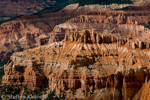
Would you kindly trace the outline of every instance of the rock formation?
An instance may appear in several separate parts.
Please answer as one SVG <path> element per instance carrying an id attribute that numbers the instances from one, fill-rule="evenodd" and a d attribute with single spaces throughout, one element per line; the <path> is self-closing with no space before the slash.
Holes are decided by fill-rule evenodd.
<path id="1" fill-rule="evenodd" d="M 5 23 L 0 26 L 0 42 L 1 52 L 0 56 L 1 60 L 11 58 L 5 66 L 3 79 L 2 83 L 4 84 L 16 86 L 39 87 L 44 85 L 50 88 L 49 90 L 55 90 L 58 94 L 60 89 L 66 92 L 67 98 L 83 98 L 92 94 L 95 93 L 90 100 L 94 99 L 99 100 L 105 99 L 112 100 L 115 98 L 115 100 L 142 99 L 148 100 L 148 90 L 144 91 L 149 85 L 150 69 L 150 51 L 149 53 L 150 45 L 150 41 L 149 36 L 150 30 L 142 25 L 148 25 L 150 20 L 149 16 L 150 12 L 148 10 L 144 11 L 145 7 L 139 11 L 132 11 L 112 10 L 115 9 L 125 7 L 130 5 L 119 5 L 115 4 L 109 5 L 87 5 L 79 7 L 79 4 L 72 4 L 57 12 L 47 13 L 40 16 L 23 16 L 13 21 Z M 71 93 L 72 89 L 75 89 L 75 95 Z M 22 52 L 16 52 L 16 51 L 26 50 Z"/>
<path id="2" fill-rule="evenodd" d="M 81 30 L 81 29 L 79 25 L 83 23 L 93 26 L 97 26 L 96 30 L 97 29 L 99 28 L 99 24 L 97 24 L 97 19 L 99 15 L 97 16 L 96 16 L 92 13 L 90 14 L 90 12 L 108 11 L 112 9 L 118 9 L 124 7 L 129 6 L 128 4 L 124 5 L 113 4 L 109 5 L 88 5 L 79 7 L 79 4 L 73 4 L 66 6 L 66 7 L 59 11 L 50 13 L 46 13 L 39 16 L 38 15 L 32 16 L 23 16 L 12 21 L 8 22 L 5 23 L 0 26 L 0 40 L 1 38 L 0 47 L 2 48 L 0 51 L 0 57 L 2 60 L 9 59 L 9 58 L 13 52 L 25 50 L 31 48 L 38 46 L 55 42 L 63 40 L 65 35 L 66 31 L 77 30 Z M 66 23 L 65 25 L 63 24 L 64 27 L 60 27 L 58 26 L 58 29 L 56 25 L 60 24 L 65 22 L 65 21 L 69 20 L 68 22 L 70 22 L 70 20 L 68 19 L 73 18 L 73 19 L 70 19 L 74 22 L 73 24 L 77 26 L 79 26 L 77 28 L 71 29 L 70 24 L 69 27 Z M 87 16 L 87 22 L 85 23 L 84 16 L 86 17 Z M 67 30 L 63 28 L 67 26 Z M 81 14 L 83 14 L 83 16 L 80 17 Z M 78 19 L 79 20 L 72 20 L 74 19 Z M 87 15 L 89 13 L 88 17 Z M 81 19 L 82 21 L 82 22 L 80 21 Z M 85 11 L 84 13 L 82 12 Z M 92 16 L 94 17 L 89 17 Z M 107 25 L 106 28 L 108 27 Z"/>
<path id="3" fill-rule="evenodd" d="M 13 21 L 7 22 L 0 25 L 0 48 L 1 46 L 0 53 L 0 58 L 2 61 L 8 59 L 11 55 L 13 53 L 19 51 L 27 50 L 28 49 L 42 45 L 49 43 L 53 43 L 55 41 L 59 41 L 63 39 L 64 39 L 64 35 L 58 34 L 48 33 L 52 31 L 54 26 L 65 21 L 70 18 L 70 17 L 76 10 L 78 6 L 78 4 L 73 5 L 75 6 L 68 6 L 65 8 L 57 12 L 50 13 L 41 15 L 41 17 L 37 16 L 23 16 Z M 59 37 L 59 39 L 56 38 Z M 63 16 L 61 15 L 64 14 Z M 48 39 L 50 38 L 51 40 Z"/>
<path id="4" fill-rule="evenodd" d="M 75 31 L 66 33 L 64 41 L 54 43 L 47 45 L 24 51 L 25 52 L 17 52 L 12 55 L 10 60 L 5 67 L 5 74 L 3 77 L 3 84 L 14 85 L 26 86 L 31 87 L 39 87 L 43 85 L 49 86 L 51 90 L 59 91 L 60 88 L 66 92 L 68 99 L 71 93 L 69 92 L 72 88 L 76 90 L 75 97 L 82 98 L 86 95 L 81 91 L 89 89 L 91 92 L 93 88 L 96 94 L 100 90 L 104 93 L 100 93 L 97 98 L 101 98 L 102 95 L 105 95 L 108 99 L 112 100 L 112 98 L 120 99 L 124 100 L 128 99 L 132 99 L 135 95 L 140 89 L 145 81 L 146 77 L 149 77 L 149 71 L 150 57 L 148 48 L 144 48 L 144 46 L 137 46 L 134 48 L 129 46 L 130 41 L 138 41 L 133 44 L 139 43 L 140 45 L 142 40 L 131 37 L 123 37 L 120 35 L 117 36 L 112 34 L 107 35 L 102 33 L 98 31 L 90 30 L 84 30 L 80 31 Z M 90 93 L 86 94 L 90 96 Z"/>
<path id="5" fill-rule="evenodd" d="M 64 4 L 65 6 L 65 3 L 67 1 L 69 3 L 69 0 L 68 1 L 66 0 L 65 1 L 65 2 L 60 1 L 58 0 L 0 0 L 0 19 L 1 17 L 0 22 L 3 18 L 3 20 L 7 20 L 9 18 L 15 17 L 21 15 L 29 15 L 34 13 L 38 13 L 36 12 L 43 10 L 45 8 L 50 7 L 55 4 L 55 5 L 58 4 Z M 149 1 L 147 0 L 130 0 L 132 1 L 134 5 L 149 5 Z M 111 6 L 113 7 L 117 6 L 115 5 Z M 103 5 L 106 7 L 107 7 L 107 5 Z M 125 4 L 122 5 L 122 6 L 123 7 Z"/>
<path id="6" fill-rule="evenodd" d="M 149 29 L 139 24 L 142 23 L 148 24 L 148 23 L 150 20 L 148 17 L 149 11 L 145 12 L 141 11 L 137 12 L 136 11 L 131 12 L 127 11 L 123 12 L 124 11 L 111 11 L 103 12 L 95 11 L 93 12 L 89 12 L 88 15 L 81 15 L 74 18 L 72 18 L 64 23 L 56 26 L 55 27 L 53 31 L 53 32 L 57 32 L 64 33 L 68 31 L 72 31 L 86 29 L 93 29 L 98 30 L 102 32 L 106 32 L 107 31 L 111 33 L 117 33 L 117 32 L 127 36 L 132 34 L 133 35 L 137 35 L 141 36 L 141 35 L 149 32 Z M 140 17 L 144 15 L 146 16 L 142 17 Z M 135 16 L 137 17 L 134 17 Z"/>

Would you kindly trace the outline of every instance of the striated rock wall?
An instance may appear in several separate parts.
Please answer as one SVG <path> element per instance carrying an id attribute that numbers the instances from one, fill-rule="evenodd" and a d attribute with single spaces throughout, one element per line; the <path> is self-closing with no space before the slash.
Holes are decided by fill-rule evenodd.
<path id="1" fill-rule="evenodd" d="M 56 0 L 0 0 L 0 8 L 3 8 L 1 9 L 0 10 L 0 17 L 3 17 L 5 20 L 5 16 L 7 20 L 8 17 L 12 18 L 10 17 L 15 17 L 21 15 L 29 15 L 34 13 L 38 13 L 36 12 L 43 10 L 45 8 L 50 7 L 55 4 L 59 4 L 60 2 L 60 4 L 63 2 Z M 113 9 L 126 7 L 128 5 L 133 5 L 131 4 L 122 4 L 118 5 L 116 4 L 113 4 L 109 5 L 103 5 L 99 7 L 103 10 L 104 9 L 108 10 L 109 9 Z M 149 0 L 130 0 L 134 3 L 132 4 L 138 6 L 141 5 L 149 5 Z M 88 8 L 88 6 L 83 6 L 85 7 L 83 8 Z M 80 7 L 81 10 L 83 7 Z"/>
<path id="2" fill-rule="evenodd" d="M 0 43 L 0 47 L 2 48 L 0 51 L 1 59 L 4 60 L 7 58 L 11 57 L 10 56 L 13 52 L 25 50 L 31 48 L 38 46 L 55 42 L 60 41 L 64 39 L 65 33 L 66 31 L 77 30 L 81 30 L 80 26 L 77 25 L 82 25 L 80 19 L 81 21 L 82 19 L 84 24 L 85 20 L 84 22 L 84 16 L 83 15 L 83 20 L 82 17 L 81 19 L 79 15 L 85 14 L 86 15 L 91 12 L 94 11 L 98 12 L 99 11 L 107 11 L 113 9 L 129 6 L 128 4 L 124 5 L 113 4 L 109 5 L 88 5 L 80 7 L 79 8 L 79 4 L 72 4 L 67 6 L 66 7 L 59 11 L 50 13 L 46 13 L 39 16 L 38 15 L 32 16 L 23 16 L 12 21 L 8 22 L 5 23 L 0 26 L 0 39 L 1 39 Z M 77 16 L 79 16 L 79 19 L 79 20 L 73 22 L 74 25 L 78 26 L 78 27 L 71 29 L 69 29 L 73 27 L 72 26 L 64 24 L 63 26 L 67 27 L 66 29 L 58 27 L 58 29 L 56 25 L 63 23 L 71 18 L 73 18 Z M 92 27 L 96 25 L 98 27 L 95 29 L 99 29 L 103 30 L 103 28 L 101 28 L 100 29 L 99 24 L 95 24 L 94 22 L 97 22 L 97 16 L 93 16 L 92 18 L 87 16 L 87 21 L 84 26 L 88 26 Z M 90 16 L 94 15 L 92 14 L 88 15 Z M 109 26 L 106 26 L 106 28 L 109 28 Z M 54 30 L 54 31 L 51 30 L 55 29 Z M 84 13 L 82 12 L 85 11 Z"/>
<path id="3" fill-rule="evenodd" d="M 85 30 L 81 31 L 70 32 L 66 33 L 65 38 L 63 41 L 50 44 L 21 52 L 15 53 L 12 55 L 10 60 L 5 67 L 4 72 L 5 70 L 5 74 L 3 77 L 3 84 L 14 85 L 26 86 L 31 87 L 39 87 L 43 85 L 47 86 L 52 90 L 58 91 L 61 89 L 66 92 L 68 99 L 71 94 L 70 89 L 75 89 L 75 98 L 81 98 L 85 97 L 84 93 L 81 91 L 89 89 L 90 92 L 86 95 L 90 95 L 90 93 L 94 88 L 94 93 L 101 91 L 97 98 L 102 98 L 101 96 L 105 95 L 108 99 L 112 100 L 114 97 L 119 100 L 121 99 L 124 100 L 133 98 L 135 94 L 139 91 L 145 81 L 145 77 L 149 77 L 149 65 L 150 61 L 149 54 L 149 48 L 131 48 L 127 45 L 130 40 L 134 41 L 137 39 L 130 37 L 125 37 L 113 35 L 107 35 L 97 31 L 89 30 Z"/>
<path id="4" fill-rule="evenodd" d="M 13 52 L 21 51 L 36 47 L 42 45 L 49 43 L 52 43 L 56 41 L 62 41 L 60 40 L 64 39 L 64 34 L 58 34 L 48 33 L 52 31 L 54 26 L 65 21 L 70 18 L 73 13 L 75 13 L 76 10 L 78 6 L 78 4 L 76 4 L 72 6 L 68 6 L 61 10 L 57 12 L 50 13 L 44 14 L 40 16 L 23 16 L 13 21 L 7 22 L 1 25 L 0 26 L 0 48 L 1 46 L 0 53 L 1 57 L 0 55 L 1 60 L 9 59 Z M 58 38 L 59 36 L 59 40 Z"/>
<path id="5" fill-rule="evenodd" d="M 133 100 L 143 98 L 143 100 L 147 100 L 149 99 L 148 94 L 144 93 L 142 94 L 143 96 L 142 98 L 141 94 L 136 94 L 138 92 L 143 91 L 143 89 L 144 87 L 146 91 L 144 92 L 148 92 L 149 89 L 149 85 L 148 87 L 149 81 L 148 83 L 149 79 L 148 78 L 150 74 L 149 73 L 149 69 L 143 67 L 139 69 L 131 69 L 124 72 L 124 74 L 119 72 L 115 74 L 108 76 L 108 77 L 104 79 L 107 80 L 104 86 L 105 87 L 101 87 L 101 90 L 96 94 L 90 97 L 87 97 L 84 99 L 83 100 L 114 100 L 129 100 L 127 99 Z M 105 81 L 101 79 L 101 83 L 103 81 Z M 102 86 L 100 82 L 99 85 L 100 86 Z M 147 87 L 148 89 L 146 89 Z"/>
<path id="6" fill-rule="evenodd" d="M 150 88 L 149 84 L 150 86 L 150 81 L 148 81 L 148 76 L 147 79 L 143 86 L 142 87 L 139 91 L 134 97 L 133 100 L 139 99 L 140 100 L 148 100 L 150 97 L 149 92 Z"/>
<path id="7" fill-rule="evenodd" d="M 46 13 L 39 16 L 37 15 L 27 16 L 23 16 L 12 21 L 4 23 L 5 24 L 0 25 L 0 47 L 2 48 L 0 51 L 0 57 L 2 60 L 9 59 L 10 56 L 13 52 L 25 50 L 31 48 L 38 46 L 55 42 L 63 40 L 66 32 L 72 31 L 76 31 L 84 29 L 92 29 L 100 31 L 107 34 L 108 33 L 116 33 L 126 36 L 132 35 L 133 36 L 138 36 L 142 38 L 145 37 L 149 37 L 149 34 L 150 30 L 140 25 L 140 23 L 147 24 L 150 20 L 148 16 L 149 16 L 149 10 L 148 6 L 143 6 L 145 7 L 140 6 L 140 8 L 139 8 L 135 6 L 135 9 L 138 8 L 138 12 L 137 10 L 132 10 L 132 12 L 128 11 L 116 11 L 113 9 L 119 9 L 124 7 L 133 6 L 129 4 L 123 4 L 117 5 L 119 4 L 101 5 L 91 5 L 79 6 L 79 4 L 72 4 L 67 6 L 61 10 L 56 12 Z M 4 5 L 8 3 L 13 3 L 10 1 L 0 1 L 2 5 Z M 18 3 L 14 1 L 13 4 L 17 4 L 18 5 L 23 3 L 25 1 L 18 1 Z M 29 6 L 33 7 L 37 4 L 33 4 L 29 5 L 29 1 L 24 4 Z M 41 3 L 39 4 L 44 4 L 44 1 L 41 2 L 39 1 L 36 1 Z M 53 2 L 49 1 L 50 4 L 55 2 Z M 33 38 L 28 38 L 31 36 Z M 10 11 L 14 9 L 9 10 Z"/>
<path id="8" fill-rule="evenodd" d="M 143 35 L 150 32 L 149 29 L 139 24 L 142 23 L 148 24 L 149 20 L 150 20 L 148 16 L 148 15 L 150 12 L 144 12 L 140 11 L 138 12 L 134 11 L 132 12 L 126 11 L 128 12 L 118 11 L 111 11 L 103 12 L 95 11 L 91 12 L 93 11 L 89 12 L 88 11 L 87 15 L 81 15 L 74 18 L 72 18 L 64 23 L 59 25 L 56 25 L 53 31 L 54 32 L 64 33 L 68 31 L 75 31 L 85 29 L 92 29 L 100 31 L 106 33 L 117 33 L 121 34 L 125 36 L 129 36 L 130 35 L 142 37 Z M 134 16 L 139 16 L 135 18 Z"/>

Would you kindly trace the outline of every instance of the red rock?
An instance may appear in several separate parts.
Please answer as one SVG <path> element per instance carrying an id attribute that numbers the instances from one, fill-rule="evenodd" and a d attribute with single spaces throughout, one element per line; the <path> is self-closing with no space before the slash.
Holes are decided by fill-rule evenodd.
<path id="1" fill-rule="evenodd" d="M 115 9 L 123 7 L 129 6 L 128 4 L 124 5 L 121 5 L 113 4 L 105 6 L 101 5 L 88 5 L 81 7 L 77 7 L 80 5 L 76 4 L 71 4 L 59 11 L 50 13 L 42 14 L 40 17 L 36 15 L 34 16 L 23 16 L 19 18 L 16 19 L 16 20 L 5 23 L 0 26 L 0 39 L 1 55 L 4 56 L 5 55 L 1 53 L 5 51 L 10 52 L 5 54 L 8 56 L 5 59 L 3 56 L 2 61 L 9 57 L 13 52 L 25 50 L 45 44 L 47 44 L 63 40 L 65 36 L 65 33 L 76 30 L 81 30 L 84 28 L 89 29 L 93 29 L 108 34 L 110 31 L 110 34 L 117 34 L 121 32 L 125 36 L 129 36 L 133 34 L 135 34 L 132 36 L 149 37 L 148 31 L 150 33 L 149 29 L 145 28 L 142 26 L 138 24 L 138 22 L 143 23 L 147 23 L 149 20 L 147 16 L 150 12 L 146 11 L 144 13 L 142 9 L 140 12 L 134 12 L 136 11 L 131 12 L 127 11 L 128 12 L 117 11 L 113 11 L 109 8 Z M 124 43 L 126 42 L 122 41 L 118 44 L 126 44 Z M 100 40 L 97 39 L 97 42 L 102 42 L 100 37 Z M 146 48 L 150 48 L 148 44 Z M 30 39 L 29 36 L 33 36 Z M 144 18 L 144 22 L 142 22 L 143 20 L 142 19 Z M 144 17 L 141 17 L 142 14 Z M 92 40 L 96 37 L 90 39 L 92 39 Z M 81 12 L 86 11 L 83 13 Z M 135 17 L 133 16 L 138 15 Z M 64 14 L 64 16 L 61 15 Z M 83 41 L 82 38 L 81 41 Z"/>
<path id="2" fill-rule="evenodd" d="M 133 41 L 136 39 L 131 37 L 127 38 L 117 39 L 121 36 L 116 37 L 113 35 L 105 35 L 101 33 L 95 31 L 87 30 L 83 30 L 79 31 L 71 32 L 67 33 L 64 40 L 60 42 L 55 42 L 55 43 L 39 47 L 22 52 L 14 53 L 9 62 L 6 66 L 5 70 L 5 74 L 3 77 L 3 84 L 5 83 L 9 85 L 13 84 L 14 85 L 18 84 L 23 86 L 25 85 L 29 87 L 39 87 L 43 85 L 47 85 L 52 89 L 59 90 L 60 88 L 65 91 L 69 96 L 69 89 L 73 87 L 76 91 L 80 91 L 89 89 L 94 88 L 97 92 L 101 90 L 105 92 L 99 94 L 105 95 L 105 98 L 110 99 L 115 98 L 119 100 L 122 98 L 122 100 L 131 99 L 133 98 L 135 94 L 139 91 L 145 81 L 145 79 L 149 74 L 149 62 L 146 57 L 149 51 L 145 49 L 131 49 L 127 45 L 128 41 Z M 99 36 L 103 42 L 98 43 L 96 37 Z M 80 95 L 77 93 L 75 97 L 79 98 L 83 98 L 85 96 Z M 118 69 L 122 66 L 126 68 L 123 72 Z M 121 45 L 117 44 L 121 41 L 126 42 Z M 142 52 L 147 52 L 146 55 L 143 55 Z M 103 98 L 99 95 L 95 98 Z M 134 63 L 130 63 L 130 61 L 134 61 Z M 13 77 L 10 80 L 9 77 Z M 144 67 L 142 67 L 144 63 Z M 22 78 L 15 78 L 20 77 Z M 45 81 L 48 80 L 48 82 Z"/>
<path id="3" fill-rule="evenodd" d="M 149 79 L 144 79 L 149 76 L 149 38 L 149 34 L 150 30 L 139 24 L 144 17 L 144 22 L 142 22 L 147 24 L 149 20 L 148 16 L 149 12 L 148 11 L 144 12 L 142 10 L 138 12 L 134 11 L 133 12 L 125 11 L 113 11 L 102 6 L 97 5 L 93 5 L 81 7 L 77 5 L 70 5 L 66 7 L 60 11 L 42 15 L 40 19 L 36 16 L 28 17 L 30 16 L 24 16 L 14 21 L 2 24 L 0 28 L 1 40 L 1 54 L 0 56 L 3 60 L 11 55 L 6 55 L 14 51 L 26 50 L 22 52 L 17 52 L 12 55 L 9 61 L 5 67 L 5 74 L 3 77 L 3 84 L 14 85 L 26 86 L 31 87 L 39 87 L 45 85 L 57 91 L 61 89 L 65 91 L 68 97 L 71 94 L 69 89 L 73 88 L 77 91 L 81 92 L 76 92 L 75 97 L 80 98 L 84 98 L 82 91 L 89 89 L 91 93 L 94 88 L 95 93 L 99 93 L 95 95 L 95 99 L 103 99 L 103 97 L 108 100 L 113 100 L 114 99 L 119 100 L 134 99 L 135 94 L 139 92 L 145 81 L 148 83 Z M 63 10 L 65 14 L 65 17 L 60 17 Z M 75 17 L 69 16 L 76 12 Z M 49 25 L 44 25 L 45 21 L 49 23 Z M 39 46 L 47 43 L 49 45 Z M 110 4 L 108 8 L 114 6 Z M 32 49 L 29 48 L 40 46 Z M 119 6 L 117 4 L 114 8 Z M 88 30 L 81 30 L 84 28 Z M 49 19 L 50 16 L 53 19 Z M 6 53 L 2 52 L 6 50 Z M 90 93 L 86 94 L 90 96 Z M 99 7 L 103 10 L 97 8 Z M 66 23 L 59 24 L 63 22 Z M 16 32 L 18 32 L 19 36 Z M 53 31 L 50 33 L 48 32 Z"/>

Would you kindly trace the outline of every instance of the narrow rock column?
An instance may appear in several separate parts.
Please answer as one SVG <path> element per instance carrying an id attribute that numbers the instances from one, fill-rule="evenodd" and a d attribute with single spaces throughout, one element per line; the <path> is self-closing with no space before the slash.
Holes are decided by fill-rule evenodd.
<path id="1" fill-rule="evenodd" d="M 74 34 L 72 34 L 71 37 L 71 42 L 75 41 L 74 40 Z"/>
<path id="2" fill-rule="evenodd" d="M 87 35 L 84 35 L 84 43 L 87 43 Z"/>
<path id="3" fill-rule="evenodd" d="M 80 43 L 83 43 L 84 41 L 84 35 L 81 35 L 80 39 L 79 40 Z"/>
<path id="4" fill-rule="evenodd" d="M 143 47 L 142 41 L 139 41 L 139 48 L 142 49 Z"/>
<path id="5" fill-rule="evenodd" d="M 65 41 L 68 41 L 68 37 L 69 36 L 65 35 Z"/>
<path id="6" fill-rule="evenodd" d="M 97 34 L 96 40 L 98 40 L 95 42 L 100 43 L 100 35 Z"/>
<path id="7" fill-rule="evenodd" d="M 149 49 L 149 42 L 146 42 L 146 49 Z"/>
<path id="8" fill-rule="evenodd" d="M 136 43 L 132 42 L 132 49 L 135 49 L 135 44 Z"/>
<path id="9" fill-rule="evenodd" d="M 75 41 L 78 41 L 79 35 L 79 33 L 76 33 L 74 36 Z"/>
<path id="10" fill-rule="evenodd" d="M 96 43 L 96 40 L 94 39 L 96 39 L 94 35 L 97 35 L 93 33 L 95 32 L 92 32 L 91 37 L 92 42 L 95 43 Z"/>

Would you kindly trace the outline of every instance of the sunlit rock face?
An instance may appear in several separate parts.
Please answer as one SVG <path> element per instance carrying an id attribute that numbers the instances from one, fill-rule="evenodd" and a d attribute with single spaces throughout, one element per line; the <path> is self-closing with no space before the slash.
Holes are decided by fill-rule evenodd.
<path id="1" fill-rule="evenodd" d="M 9 59 L 12 54 L 12 53 L 25 50 L 32 48 L 49 43 L 49 42 L 52 43 L 56 41 L 60 41 L 64 38 L 64 34 L 60 35 L 58 34 L 56 37 L 54 33 L 50 33 L 53 29 L 55 25 L 59 24 L 69 19 L 73 13 L 75 13 L 76 10 L 78 6 L 78 4 L 76 4 L 72 7 L 66 7 L 63 9 L 57 12 L 49 13 L 41 15 L 41 17 L 37 16 L 23 16 L 15 20 L 4 23 L 1 25 L 0 26 L 0 48 L 1 46 L 0 53 L 0 58 L 2 61 L 8 59 Z M 59 36 L 59 39 L 54 38 L 57 37 Z M 64 16 L 61 15 L 64 14 Z"/>
<path id="2" fill-rule="evenodd" d="M 15 17 L 21 15 L 28 15 L 39 12 L 40 11 L 44 9 L 45 8 L 53 6 L 51 5 L 62 3 L 63 5 L 63 2 L 62 1 L 54 0 L 0 0 L 0 18 L 1 16 L 4 20 L 8 18 Z M 149 0 L 130 0 L 134 3 L 132 4 L 138 6 L 141 5 L 149 5 Z M 115 5 L 111 6 L 110 6 L 111 8 L 115 8 L 118 6 L 113 6 Z M 125 4 L 122 5 L 123 8 L 123 5 L 127 5 Z M 65 3 L 64 1 L 64 6 L 65 4 Z M 109 8 L 109 6 L 107 7 Z M 68 2 L 67 0 L 66 1 Z"/>
<path id="3" fill-rule="evenodd" d="M 145 80 L 145 81 L 138 78 L 138 82 L 137 80 L 137 76 L 138 77 L 144 76 L 142 75 L 147 73 L 146 71 L 145 73 L 146 69 L 140 68 L 142 69 L 139 69 L 135 71 L 131 70 L 127 72 L 129 74 L 127 74 L 121 78 L 119 76 L 119 74 L 115 74 L 114 79 L 115 79 L 116 76 L 118 78 L 116 79 L 120 81 L 118 81 L 114 81 L 114 85 L 115 83 L 119 83 L 122 84 L 121 89 L 120 88 L 109 88 L 109 87 L 101 89 L 101 91 L 92 96 L 87 97 L 82 100 L 128 100 L 126 99 L 134 100 L 138 100 L 136 99 L 143 100 L 149 100 L 150 97 L 149 92 L 150 88 L 149 87 L 150 83 L 149 78 L 149 75 L 147 74 L 148 76 L 145 78 L 146 77 L 142 77 L 146 79 Z M 117 84 L 118 87 L 121 86 Z M 120 78 L 121 79 L 123 80 L 119 80 Z M 134 72 L 134 74 L 131 73 Z M 129 81 L 124 81 L 127 80 Z M 134 79 L 135 77 L 135 81 Z"/>
<path id="4" fill-rule="evenodd" d="M 2 83 L 4 84 L 16 86 L 39 87 L 43 85 L 49 87 L 49 90 L 55 90 L 58 94 L 60 89 L 66 92 L 66 98 L 83 98 L 91 95 L 90 92 L 97 93 L 88 98 L 99 100 L 112 100 L 115 98 L 116 100 L 141 99 L 148 100 L 149 78 L 150 51 L 150 30 L 144 26 L 148 25 L 150 20 L 149 15 L 149 7 L 147 6 L 134 7 L 141 10 L 130 10 L 125 11 L 119 10 L 112 10 L 114 9 L 118 9 L 132 5 L 127 4 L 119 5 L 115 4 L 107 5 L 91 5 L 79 6 L 79 4 L 72 4 L 59 11 L 50 13 L 43 14 L 40 16 L 23 16 L 12 21 L 5 23 L 0 26 L 0 42 L 1 52 L 0 56 L 1 60 L 10 59 L 10 60 L 5 66 L 3 79 Z M 72 88 L 76 91 L 74 97 L 71 92 Z M 88 94 L 83 93 L 83 90 L 90 90 Z M 24 51 L 22 52 L 16 52 L 18 51 Z M 145 87 L 147 91 L 144 91 Z"/>
<path id="5" fill-rule="evenodd" d="M 122 34 L 126 36 L 131 35 L 137 35 L 141 36 L 144 33 L 148 33 L 149 31 L 139 24 L 143 23 L 147 25 L 150 20 L 148 16 L 149 14 L 149 6 L 139 7 L 135 6 L 135 9 L 130 8 L 130 11 L 116 11 L 112 9 L 118 9 L 130 6 L 132 6 L 132 4 L 123 4 L 97 5 L 99 4 L 91 5 L 79 6 L 79 4 L 71 4 L 60 10 L 55 12 L 47 13 L 43 14 L 39 16 L 38 15 L 32 16 L 23 16 L 12 21 L 7 22 L 1 25 L 0 26 L 0 48 L 1 46 L 0 53 L 0 57 L 2 61 L 7 59 L 11 56 L 13 52 L 26 50 L 27 49 L 42 45 L 60 41 L 64 39 L 65 33 L 69 31 L 76 31 L 84 29 L 93 29 L 98 30 L 102 32 L 106 32 L 114 31 Z M 8 1 L 1 0 L 0 6 L 4 7 L 3 6 L 8 8 L 8 11 L 15 12 L 15 11 L 11 11 L 14 9 L 9 10 L 13 7 L 7 7 L 8 6 L 23 4 L 26 5 L 25 8 L 29 6 L 29 9 L 31 6 L 31 8 L 39 4 L 43 5 L 46 3 L 50 5 L 55 3 L 55 1 L 30 1 L 10 0 L 6 0 Z M 12 8 L 19 7 L 23 7 L 21 6 L 12 6 L 14 7 Z M 24 8 L 17 9 L 18 10 L 25 11 L 27 10 L 20 10 Z M 17 12 L 19 13 L 21 11 L 16 11 Z M 143 36 L 148 36 L 144 34 Z M 7 4 L 7 3 L 11 3 L 12 4 Z M 30 37 L 31 36 L 30 40 L 28 37 Z M 9 14 L 8 12 L 6 13 Z"/>
<path id="6" fill-rule="evenodd" d="M 102 93 L 107 96 L 112 99 L 112 92 L 118 100 L 123 99 L 131 99 L 134 95 L 142 86 L 145 81 L 145 78 L 149 76 L 149 41 L 145 42 L 135 37 L 123 37 L 119 35 L 115 34 L 104 34 L 98 31 L 90 30 L 83 30 L 79 31 L 70 32 L 66 33 L 64 40 L 60 42 L 55 42 L 51 44 L 39 47 L 21 52 L 15 53 L 12 55 L 10 60 L 5 67 L 5 74 L 3 77 L 3 84 L 14 85 L 26 86 L 31 87 L 39 87 L 45 85 L 49 87 L 53 90 L 59 91 L 60 88 L 64 91 L 69 95 L 69 89 L 73 88 L 77 91 L 83 92 L 81 90 L 91 89 L 95 89 L 95 91 L 100 91 L 98 90 L 104 91 L 110 93 L 108 94 Z M 80 94 L 76 93 L 76 97 L 80 98 L 84 97 L 83 93 Z M 105 87 L 107 89 L 100 90 Z M 97 98 L 101 98 L 102 94 Z"/>
<path id="7" fill-rule="evenodd" d="M 99 28 L 99 24 L 98 24 L 93 21 L 96 21 L 98 16 L 96 16 L 92 13 L 90 14 L 89 12 L 95 12 L 96 10 L 97 14 L 99 11 L 109 11 L 112 9 L 117 9 L 128 6 L 130 5 L 128 4 L 123 5 L 113 4 L 105 6 L 101 5 L 88 5 L 79 7 L 79 4 L 72 4 L 67 6 L 61 10 L 55 12 L 47 13 L 43 14 L 39 16 L 38 15 L 32 16 L 23 16 L 12 21 L 7 22 L 0 25 L 0 48 L 1 46 L 0 53 L 0 57 L 2 61 L 8 59 L 14 52 L 21 51 L 36 47 L 38 46 L 47 44 L 63 40 L 65 35 L 66 31 L 77 30 L 81 30 L 80 25 L 81 23 L 81 26 L 84 22 L 84 26 L 81 28 L 89 28 L 89 29 L 93 28 L 93 25 L 97 27 L 94 28 L 98 29 Z M 74 20 L 77 22 L 71 23 L 67 23 L 75 19 L 78 19 L 78 21 Z M 86 17 L 87 22 L 86 22 L 82 19 L 85 17 Z M 66 22 L 66 21 L 68 22 L 64 24 L 59 26 L 59 24 Z M 81 16 L 83 13 L 83 18 Z M 66 30 L 66 26 L 68 26 L 67 28 Z M 89 17 L 92 16 L 94 17 Z M 81 20 L 82 20 L 84 21 L 80 21 Z M 108 27 L 107 25 L 106 28 Z M 73 26 L 73 30 L 72 28 Z"/>

